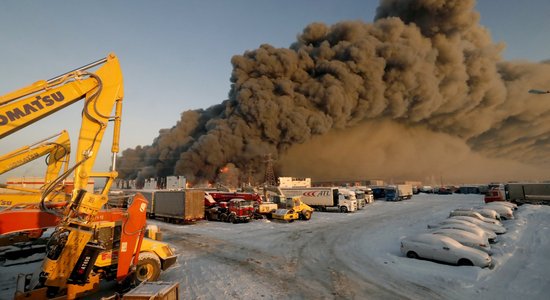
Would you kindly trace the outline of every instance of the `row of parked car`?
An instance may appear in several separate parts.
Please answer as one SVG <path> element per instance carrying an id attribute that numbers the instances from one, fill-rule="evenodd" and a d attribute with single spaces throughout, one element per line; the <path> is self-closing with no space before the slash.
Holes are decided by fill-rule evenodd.
<path id="1" fill-rule="evenodd" d="M 506 229 L 500 221 L 514 219 L 513 210 L 518 209 L 514 203 L 501 201 L 499 202 L 492 202 L 485 205 L 471 208 L 461 208 L 451 211 L 448 218 L 437 224 L 429 224 L 427 233 L 418 234 L 414 236 L 406 237 L 401 240 L 401 253 L 410 258 L 424 259 L 456 265 L 487 267 L 492 266 L 492 256 L 491 245 L 498 242 L 497 235 L 506 233 Z"/>

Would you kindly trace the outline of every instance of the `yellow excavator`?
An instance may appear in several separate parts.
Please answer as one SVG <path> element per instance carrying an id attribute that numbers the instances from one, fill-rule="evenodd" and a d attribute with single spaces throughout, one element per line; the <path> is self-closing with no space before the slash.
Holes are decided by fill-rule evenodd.
<path id="1" fill-rule="evenodd" d="M 31 224 L 35 220 L 43 220 L 46 216 L 54 216 L 55 228 L 46 245 L 46 256 L 41 266 L 33 274 L 19 275 L 15 299 L 73 299 L 95 292 L 101 280 L 115 280 L 121 285 L 130 285 L 145 281 L 157 280 L 161 270 L 175 264 L 176 256 L 168 245 L 162 242 L 144 239 L 146 220 L 145 216 L 147 201 L 142 195 L 136 194 L 127 209 L 105 209 L 109 191 L 118 174 L 116 170 L 116 155 L 119 150 L 119 143 L 123 93 L 123 78 L 118 59 L 113 53 L 104 58 L 51 79 L 39 81 L 0 97 L 0 139 L 15 132 L 76 102 L 84 100 L 81 123 L 74 164 L 59 176 L 52 180 L 35 201 L 35 206 L 17 209 L 6 209 L 0 212 L 0 233 L 30 230 L 45 224 Z M 109 172 L 94 172 L 93 168 L 101 142 L 109 121 L 114 122 L 111 147 L 112 164 Z M 67 204 L 58 209 L 48 205 L 50 195 L 71 173 L 74 177 L 74 187 Z M 99 192 L 88 192 L 86 188 L 89 178 L 105 178 L 105 187 Z M 12 222 L 32 213 L 35 218 L 26 218 L 32 222 Z M 0 168 L 9 168 L 6 162 L 0 162 Z"/>
<path id="2" fill-rule="evenodd" d="M 68 131 L 64 130 L 59 133 L 34 143 L 30 145 L 19 148 L 4 155 L 0 156 L 0 174 L 3 174 L 33 161 L 41 157 L 46 156 L 45 162 L 47 167 L 44 179 L 44 187 L 51 183 L 54 179 L 58 177 L 63 167 L 64 172 L 68 169 L 70 155 L 70 140 Z M 13 205 L 31 202 L 36 202 L 39 198 L 43 190 L 41 189 L 32 189 L 0 184 L 0 188 L 8 190 L 4 193 L 0 193 L 0 209 Z M 49 201 L 63 201 L 67 200 L 64 194 L 59 194 L 63 191 L 58 191 L 53 194 L 59 197 L 50 197 Z"/>

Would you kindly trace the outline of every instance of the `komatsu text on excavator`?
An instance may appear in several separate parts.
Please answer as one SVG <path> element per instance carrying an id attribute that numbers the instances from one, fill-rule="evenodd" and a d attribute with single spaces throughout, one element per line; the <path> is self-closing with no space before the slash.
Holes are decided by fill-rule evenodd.
<path id="1" fill-rule="evenodd" d="M 23 214 L 35 216 L 28 218 L 31 222 L 18 222 L 10 227 L 10 232 L 40 229 L 44 226 L 56 226 L 46 245 L 46 255 L 40 268 L 32 274 L 19 275 L 15 299 L 72 299 L 96 292 L 101 280 L 115 280 L 122 285 L 157 280 L 161 271 L 175 263 L 176 256 L 167 244 L 144 238 L 147 200 L 139 194 L 135 195 L 127 209 L 106 207 L 109 191 L 118 174 L 116 170 L 116 156 L 118 152 L 123 93 L 123 80 L 118 58 L 111 53 L 107 57 L 49 80 L 42 80 L 0 97 L 0 139 L 9 135 L 80 100 L 84 100 L 81 123 L 74 163 L 64 172 L 46 184 L 34 197 L 31 206 L 15 209 L 6 209 L 0 213 L 0 224 L 11 224 Z M 114 122 L 111 148 L 112 156 L 111 170 L 105 172 L 95 172 L 93 168 L 106 128 L 110 121 Z M 65 204 L 52 207 L 50 203 L 52 193 L 72 173 L 74 177 L 74 187 Z M 99 192 L 88 192 L 86 188 L 89 178 L 105 178 L 105 187 Z M 0 160 L 0 170 L 17 166 Z M 32 222 L 45 219 L 46 214 L 53 224 L 36 224 Z"/>

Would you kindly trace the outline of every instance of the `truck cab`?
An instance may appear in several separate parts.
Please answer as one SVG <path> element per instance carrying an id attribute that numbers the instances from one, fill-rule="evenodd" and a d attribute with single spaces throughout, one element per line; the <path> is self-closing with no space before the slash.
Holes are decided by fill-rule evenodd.
<path id="1" fill-rule="evenodd" d="M 239 198 L 235 198 L 226 202 L 224 201 L 218 203 L 214 206 L 206 209 L 205 213 L 207 220 L 216 220 L 224 222 L 236 223 L 243 222 L 249 222 L 253 218 L 255 210 L 252 200 L 246 200 Z"/>
<path id="2" fill-rule="evenodd" d="M 228 222 L 234 223 L 243 222 L 248 222 L 252 219 L 254 215 L 255 209 L 253 205 L 253 201 L 238 198 L 234 199 L 231 199 L 228 204 Z"/>
<path id="3" fill-rule="evenodd" d="M 485 193 L 484 198 L 484 202 L 487 203 L 498 201 L 506 201 L 506 196 L 504 188 L 501 189 L 497 187 L 492 187 L 494 188 L 491 188 Z"/>
<path id="4" fill-rule="evenodd" d="M 355 197 L 357 202 L 357 208 L 359 209 L 363 209 L 366 205 L 367 204 L 365 191 L 361 189 L 356 189 L 351 191 L 351 192 L 355 193 Z"/>
<path id="5" fill-rule="evenodd" d="M 367 204 L 373 203 L 374 201 L 374 197 L 372 189 L 367 187 L 367 188 L 364 189 L 365 195 L 365 199 Z"/>
<path id="6" fill-rule="evenodd" d="M 385 192 L 385 197 L 386 201 L 399 201 L 404 200 L 411 199 L 413 193 L 412 189 L 412 185 L 404 184 L 399 184 L 397 185 L 393 185 L 386 187 Z"/>
<path id="7" fill-rule="evenodd" d="M 385 200 L 388 201 L 399 201 L 400 199 L 398 194 L 398 190 L 396 186 L 388 186 L 385 190 Z"/>
<path id="8" fill-rule="evenodd" d="M 338 206 L 341 212 L 353 212 L 357 211 L 359 207 L 355 192 L 348 189 L 338 189 Z"/>

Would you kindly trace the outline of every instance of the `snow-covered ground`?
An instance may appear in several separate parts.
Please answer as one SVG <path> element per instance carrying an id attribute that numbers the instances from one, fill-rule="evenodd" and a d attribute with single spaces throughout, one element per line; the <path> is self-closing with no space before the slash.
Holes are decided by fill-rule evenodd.
<path id="1" fill-rule="evenodd" d="M 431 195 L 421 194 L 402 202 L 378 201 L 355 213 L 344 214 L 315 212 L 311 220 L 286 223 L 262 220 L 244 224 L 233 224 L 201 221 L 193 225 L 175 225 L 151 220 L 162 228 L 165 240 L 175 248 L 178 254 L 178 264 L 161 274 L 161 281 L 179 281 L 181 299 L 399 299 L 549 299 L 550 289 L 550 206 L 523 205 L 515 213 L 517 219 L 503 222 L 508 232 L 498 237 L 499 242 L 492 245 L 495 268 L 461 267 L 405 258 L 400 252 L 400 238 L 424 232 L 427 224 L 433 224 L 445 219 L 453 208 L 480 205 L 483 201 L 481 195 Z M 10 299 L 14 289 L 16 273 L 29 271 L 30 265 L 0 266 L 0 299 Z"/>

